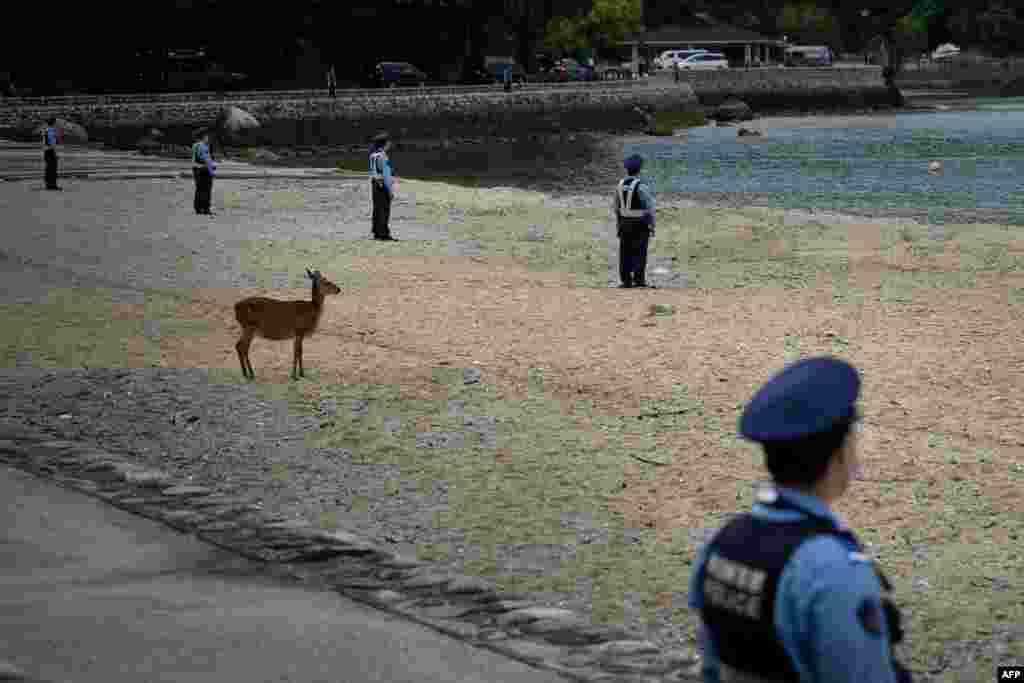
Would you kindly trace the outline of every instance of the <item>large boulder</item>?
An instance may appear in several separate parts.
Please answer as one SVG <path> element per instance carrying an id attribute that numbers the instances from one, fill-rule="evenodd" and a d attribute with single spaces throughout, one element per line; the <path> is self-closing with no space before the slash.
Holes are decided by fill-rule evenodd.
<path id="1" fill-rule="evenodd" d="M 713 114 L 713 118 L 722 121 L 743 121 L 753 119 L 753 112 L 747 103 L 738 99 L 730 98 L 716 107 Z"/>
<path id="2" fill-rule="evenodd" d="M 1024 95 L 1024 77 L 1019 77 L 1004 84 L 1001 88 L 1000 95 L 1006 97 L 1010 96 L 1017 97 Z"/>
<path id="3" fill-rule="evenodd" d="M 218 136 L 226 142 L 242 142 L 250 138 L 250 131 L 256 131 L 260 126 L 259 121 L 250 113 L 240 108 L 233 106 L 229 106 L 224 109 L 217 118 L 214 128 Z"/>
<path id="4" fill-rule="evenodd" d="M 137 141 L 136 148 L 143 155 L 158 153 L 162 148 L 162 143 L 149 135 Z"/>
<path id="5" fill-rule="evenodd" d="M 89 142 L 89 137 L 85 128 L 78 123 L 61 118 L 57 118 L 56 127 L 63 130 L 64 144 L 83 144 Z M 47 127 L 47 123 L 45 121 L 35 126 L 32 130 L 32 134 L 35 139 L 41 139 L 44 132 Z"/>

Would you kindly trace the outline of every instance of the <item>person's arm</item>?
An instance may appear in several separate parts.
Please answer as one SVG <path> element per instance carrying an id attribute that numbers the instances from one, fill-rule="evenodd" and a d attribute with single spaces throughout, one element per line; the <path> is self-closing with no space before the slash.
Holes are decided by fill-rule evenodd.
<path id="1" fill-rule="evenodd" d="M 701 657 L 701 674 L 703 683 L 720 683 L 720 673 L 719 660 L 712 641 L 704 624 L 703 619 L 698 616 L 697 625 L 697 637 L 698 651 Z M 695 568 L 691 576 L 689 586 L 688 606 L 699 615 L 703 607 L 701 587 L 707 556 L 707 545 L 703 545 L 698 553 Z"/>
<path id="2" fill-rule="evenodd" d="M 613 220 L 618 220 L 619 215 L 620 201 L 620 197 L 617 188 L 614 193 L 612 205 L 612 212 Z"/>
<path id="3" fill-rule="evenodd" d="M 656 220 L 656 208 L 654 196 L 646 184 L 639 184 L 637 190 L 639 192 L 645 211 L 645 219 L 652 233 L 654 233 Z"/>
<path id="4" fill-rule="evenodd" d="M 835 537 L 821 536 L 805 542 L 794 554 L 780 578 L 775 618 L 784 646 L 796 665 L 802 683 L 896 683 L 897 679 L 890 649 L 888 628 L 881 600 L 881 587 L 870 563 L 853 558 L 849 549 Z"/>
<path id="5" fill-rule="evenodd" d="M 393 184 L 393 180 L 390 161 L 388 160 L 384 160 L 383 165 L 383 182 L 390 196 L 394 194 Z"/>

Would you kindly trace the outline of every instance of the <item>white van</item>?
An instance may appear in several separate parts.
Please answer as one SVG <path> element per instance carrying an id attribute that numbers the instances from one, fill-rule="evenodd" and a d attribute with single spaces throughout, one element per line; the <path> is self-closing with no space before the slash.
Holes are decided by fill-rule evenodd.
<path id="1" fill-rule="evenodd" d="M 654 60 L 654 66 L 658 69 L 670 69 L 675 67 L 676 63 L 680 62 L 694 55 L 708 52 L 704 49 L 682 49 L 678 50 L 669 50 L 662 53 L 659 57 Z"/>

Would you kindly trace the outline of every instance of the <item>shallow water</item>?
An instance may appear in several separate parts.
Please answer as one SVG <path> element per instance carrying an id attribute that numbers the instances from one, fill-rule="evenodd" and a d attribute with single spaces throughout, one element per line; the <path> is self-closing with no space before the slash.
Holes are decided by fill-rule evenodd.
<path id="1" fill-rule="evenodd" d="M 910 112 L 886 115 L 887 126 L 855 124 L 851 127 L 769 127 L 761 138 L 740 138 L 732 127 L 703 127 L 690 130 L 686 144 L 655 141 L 626 145 L 626 152 L 640 152 L 649 160 L 644 170 L 659 195 L 682 193 L 694 198 L 732 193 L 760 196 L 770 205 L 790 208 L 843 209 L 927 209 L 932 220 L 941 220 L 944 213 L 974 209 L 1024 211 L 1024 195 L 1019 186 L 1024 165 L 1024 98 L 1006 98 L 991 101 L 981 100 L 977 111 L 939 112 Z M 942 168 L 931 173 L 928 166 L 937 160 Z"/>

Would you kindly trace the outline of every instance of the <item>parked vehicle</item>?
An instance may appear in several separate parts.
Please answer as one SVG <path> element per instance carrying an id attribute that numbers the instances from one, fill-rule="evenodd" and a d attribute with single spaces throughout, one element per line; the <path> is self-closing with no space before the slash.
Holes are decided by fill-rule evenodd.
<path id="1" fill-rule="evenodd" d="M 423 87 L 428 79 L 427 74 L 409 62 L 381 62 L 375 66 L 369 80 L 370 87 L 400 87 L 418 86 Z"/>
<path id="2" fill-rule="evenodd" d="M 959 55 L 961 52 L 960 48 L 951 43 L 946 43 L 936 48 L 931 56 L 934 61 L 941 61 L 950 60 Z"/>
<path id="3" fill-rule="evenodd" d="M 834 56 L 830 48 L 826 46 L 793 46 L 786 49 L 785 58 L 785 66 L 832 66 L 834 60 Z"/>
<path id="4" fill-rule="evenodd" d="M 729 68 L 729 63 L 725 55 L 720 53 L 705 52 L 692 55 L 682 60 L 677 63 L 679 69 L 684 71 L 691 70 L 719 70 Z"/>
<path id="5" fill-rule="evenodd" d="M 596 76 L 595 69 L 586 65 L 581 64 L 574 59 L 568 58 L 564 58 L 556 62 L 545 74 L 545 80 L 550 81 L 562 82 L 575 81 L 590 81 L 595 80 Z"/>
<path id="6" fill-rule="evenodd" d="M 637 63 L 629 61 L 618 63 L 604 63 L 598 64 L 595 68 L 595 76 L 598 80 L 631 79 L 637 71 Z"/>
<path id="7" fill-rule="evenodd" d="M 492 77 L 492 82 L 505 83 L 505 70 L 511 70 L 511 79 L 514 84 L 521 85 L 527 82 L 528 78 L 526 72 L 520 65 L 513 63 L 492 63 L 486 67 L 486 71 Z"/>
<path id="8" fill-rule="evenodd" d="M 671 50 L 663 52 L 660 56 L 653 61 L 655 69 L 670 69 L 674 67 L 676 62 L 680 62 L 691 56 L 708 52 L 706 49 L 687 49 L 683 50 Z"/>

